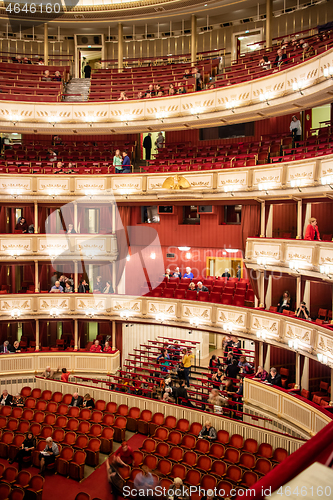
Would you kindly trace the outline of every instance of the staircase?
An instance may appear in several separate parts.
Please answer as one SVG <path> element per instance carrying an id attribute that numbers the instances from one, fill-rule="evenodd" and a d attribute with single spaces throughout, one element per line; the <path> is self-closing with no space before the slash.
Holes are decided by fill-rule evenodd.
<path id="1" fill-rule="evenodd" d="M 68 83 L 66 87 L 65 94 L 70 94 L 65 96 L 64 101 L 67 102 L 82 102 L 88 100 L 90 85 L 91 82 L 89 78 L 72 78 Z"/>

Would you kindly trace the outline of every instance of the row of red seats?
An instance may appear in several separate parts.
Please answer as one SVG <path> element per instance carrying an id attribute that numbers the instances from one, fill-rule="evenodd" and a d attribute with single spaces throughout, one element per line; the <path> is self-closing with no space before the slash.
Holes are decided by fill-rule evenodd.
<path id="1" fill-rule="evenodd" d="M 36 475 L 32 476 L 28 471 L 23 470 L 19 472 L 14 466 L 7 467 L 1 463 L 0 466 L 0 498 L 3 500 L 21 500 L 28 498 L 32 500 L 41 500 L 42 498 L 44 484 L 45 480 L 41 475 Z"/>

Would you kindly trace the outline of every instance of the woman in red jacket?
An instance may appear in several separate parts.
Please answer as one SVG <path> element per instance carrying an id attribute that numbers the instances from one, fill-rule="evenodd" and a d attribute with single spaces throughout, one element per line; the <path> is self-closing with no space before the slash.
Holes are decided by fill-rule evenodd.
<path id="1" fill-rule="evenodd" d="M 317 224 L 317 220 L 314 218 L 310 218 L 309 221 L 309 225 L 307 226 L 304 239 L 307 240 L 315 240 L 320 241 L 320 235 Z"/>

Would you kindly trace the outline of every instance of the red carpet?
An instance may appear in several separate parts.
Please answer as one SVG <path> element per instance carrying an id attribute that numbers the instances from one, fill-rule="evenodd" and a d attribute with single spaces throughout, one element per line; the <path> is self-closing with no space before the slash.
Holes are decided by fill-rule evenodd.
<path id="1" fill-rule="evenodd" d="M 80 483 L 57 474 L 51 475 L 46 474 L 42 500 L 74 500 L 78 492 L 87 492 L 93 500 L 96 497 L 102 500 L 111 500 L 113 497 L 110 490 L 110 486 L 107 480 L 106 469 L 105 463 L 98 468 L 86 479 Z M 137 434 L 128 440 L 129 445 L 136 451 L 142 444 L 146 436 L 139 434 Z M 38 474 L 39 470 L 33 467 L 24 470 L 27 470 L 33 475 Z M 119 443 L 114 443 L 114 452 L 120 447 Z M 1 462 L 8 466 L 8 462 L 6 460 L 0 459 Z M 13 466 L 17 466 L 15 463 Z"/>

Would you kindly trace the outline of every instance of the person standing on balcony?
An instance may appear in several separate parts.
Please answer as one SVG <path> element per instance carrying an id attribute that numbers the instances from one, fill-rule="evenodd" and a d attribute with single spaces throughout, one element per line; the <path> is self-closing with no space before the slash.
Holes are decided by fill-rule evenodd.
<path id="1" fill-rule="evenodd" d="M 184 374 L 187 387 L 189 387 L 190 383 L 189 380 L 191 367 L 192 363 L 192 359 L 194 359 L 194 356 L 190 348 L 186 349 L 188 350 L 183 349 L 183 354 L 182 363 L 184 367 Z"/>
<path id="2" fill-rule="evenodd" d="M 296 147 L 294 146 L 298 147 L 298 143 L 301 139 L 302 129 L 300 120 L 294 115 L 290 124 L 290 131 L 292 135 L 293 143 L 293 147 Z"/>
<path id="3" fill-rule="evenodd" d="M 311 218 L 310 217 L 308 226 L 307 226 L 304 238 L 306 240 L 316 241 L 320 241 L 321 240 L 319 231 L 316 218 Z"/>
<path id="4" fill-rule="evenodd" d="M 83 69 L 84 75 L 85 78 L 89 78 L 91 77 L 91 73 L 92 69 L 90 65 L 89 64 L 88 62 Z"/>
<path id="5" fill-rule="evenodd" d="M 147 133 L 149 134 L 144 138 L 143 142 L 143 146 L 145 150 L 145 158 L 146 160 L 150 160 L 151 158 L 151 150 L 152 146 L 151 133 Z"/>

